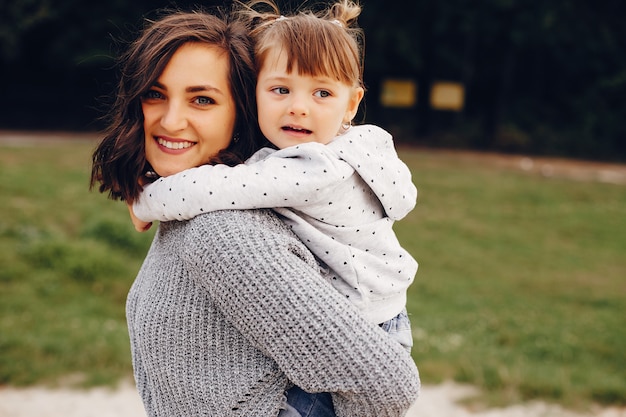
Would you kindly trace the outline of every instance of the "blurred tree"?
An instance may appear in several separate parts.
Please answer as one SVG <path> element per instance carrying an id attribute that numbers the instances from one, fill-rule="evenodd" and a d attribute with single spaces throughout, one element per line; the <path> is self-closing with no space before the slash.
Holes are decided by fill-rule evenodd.
<path id="1" fill-rule="evenodd" d="M 626 13 L 626 3 L 621 0 L 601 0 L 591 3 L 580 0 L 400 0 L 361 0 L 364 10 L 359 22 L 366 32 L 365 82 L 367 87 L 365 120 L 390 126 L 406 126 L 402 134 L 435 145 L 451 144 L 474 148 L 608 158 L 626 159 L 626 125 L 624 121 L 626 80 L 626 26 L 621 22 Z M 110 70 L 115 54 L 115 40 L 132 38 L 144 15 L 151 16 L 154 10 L 162 7 L 229 6 L 233 1 L 115 0 L 93 3 L 74 0 L 22 0 L 0 2 L 0 74 L 3 78 L 2 94 L 11 105 L 0 114 L 0 127 L 93 129 L 98 96 L 109 92 L 112 75 Z M 418 84 L 416 107 L 407 109 L 384 109 L 378 101 L 382 81 L 388 77 L 412 79 Z M 431 86 L 438 80 L 458 81 L 465 85 L 465 105 L 462 113 L 434 111 L 429 104 Z M 280 7 L 293 10 L 302 4 L 315 7 L 319 0 L 278 0 Z M 50 106 L 43 112 L 32 105 L 34 96 L 45 97 Z"/>
<path id="2" fill-rule="evenodd" d="M 621 119 L 626 103 L 622 100 L 626 79 L 625 47 L 626 30 L 621 21 L 626 14 L 626 3 L 616 0 L 607 0 L 591 3 L 577 0 L 484 0 L 473 2 L 454 0 L 443 2 L 424 0 L 385 2 L 381 0 L 363 0 L 364 11 L 361 21 L 367 36 L 366 79 L 370 85 L 370 93 L 379 94 L 376 86 L 383 77 L 409 77 L 418 82 L 418 99 L 414 115 L 418 122 L 415 134 L 422 139 L 439 141 L 441 132 L 456 132 L 466 146 L 482 149 L 493 149 L 607 158 L 613 156 L 626 157 L 625 141 L 626 125 Z M 430 109 L 428 102 L 432 83 L 440 79 L 458 81 L 465 85 L 465 108 L 463 113 L 452 117 Z M 370 96 L 368 117 L 376 121 L 381 110 Z"/>
<path id="3" fill-rule="evenodd" d="M 18 2 L 4 2 L 0 3 L 0 54 L 4 63 L 12 60 L 20 49 L 22 36 L 32 27 L 45 20 L 50 13 L 50 6 L 49 1 L 31 0 L 26 0 Z"/>
<path id="4" fill-rule="evenodd" d="M 0 126 L 11 128 L 95 129 L 99 127 L 96 120 L 100 114 L 98 98 L 110 92 L 113 75 L 111 69 L 116 53 L 116 43 L 125 39 L 131 39 L 143 23 L 141 17 L 154 15 L 157 9 L 170 8 L 194 8 L 196 2 L 140 0 L 130 2 L 125 0 L 112 0 L 105 2 L 88 2 L 77 0 L 22 0 L 0 2 L 0 77 L 11 82 L 3 82 L 3 96 L 10 99 L 11 106 L 0 114 Z M 45 111 L 41 111 L 41 106 L 33 107 L 33 97 L 46 97 L 48 106 Z M 223 1 L 202 1 L 202 7 L 211 7 L 228 3 Z"/>

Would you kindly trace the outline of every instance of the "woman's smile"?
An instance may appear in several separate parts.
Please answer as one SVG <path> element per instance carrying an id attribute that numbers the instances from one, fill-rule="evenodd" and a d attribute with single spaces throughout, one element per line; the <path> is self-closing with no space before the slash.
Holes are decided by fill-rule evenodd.
<path id="1" fill-rule="evenodd" d="M 173 139 L 162 137 L 156 137 L 156 140 L 159 145 L 169 150 L 182 150 L 187 149 L 195 145 L 197 143 L 181 139 Z"/>

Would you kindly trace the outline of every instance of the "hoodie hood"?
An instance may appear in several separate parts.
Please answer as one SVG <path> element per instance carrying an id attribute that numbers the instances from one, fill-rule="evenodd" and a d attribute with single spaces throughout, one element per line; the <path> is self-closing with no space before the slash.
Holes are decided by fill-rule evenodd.
<path id="1" fill-rule="evenodd" d="M 353 127 L 344 134 L 340 136 L 341 140 L 336 140 L 327 145 L 336 152 L 339 158 L 351 165 L 378 198 L 385 210 L 388 217 L 394 220 L 398 220 L 404 217 L 416 206 L 417 190 L 411 179 L 411 173 L 407 166 L 398 158 L 391 135 L 383 129 L 373 125 L 363 125 Z"/>

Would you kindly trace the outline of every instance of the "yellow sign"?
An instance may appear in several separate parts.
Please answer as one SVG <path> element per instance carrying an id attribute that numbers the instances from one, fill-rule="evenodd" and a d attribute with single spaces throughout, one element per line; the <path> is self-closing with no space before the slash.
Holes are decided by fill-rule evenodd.
<path id="1" fill-rule="evenodd" d="M 380 99 L 382 105 L 386 107 L 413 107 L 416 102 L 417 87 L 415 82 L 411 80 L 389 79 L 383 80 Z"/>
<path id="2" fill-rule="evenodd" d="M 432 108 L 438 110 L 461 111 L 464 105 L 464 87 L 461 83 L 442 81 L 434 83 L 431 89 L 430 100 L 430 104 Z"/>

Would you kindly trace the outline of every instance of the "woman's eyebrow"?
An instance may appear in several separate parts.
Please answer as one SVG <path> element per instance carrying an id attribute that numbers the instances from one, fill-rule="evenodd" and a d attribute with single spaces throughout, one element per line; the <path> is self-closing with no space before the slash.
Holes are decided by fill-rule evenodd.
<path id="1" fill-rule="evenodd" d="M 213 92 L 218 94 L 223 95 L 223 93 L 219 88 L 208 85 L 202 85 L 198 86 L 191 86 L 186 88 L 186 92 L 190 93 L 205 92 Z"/>

